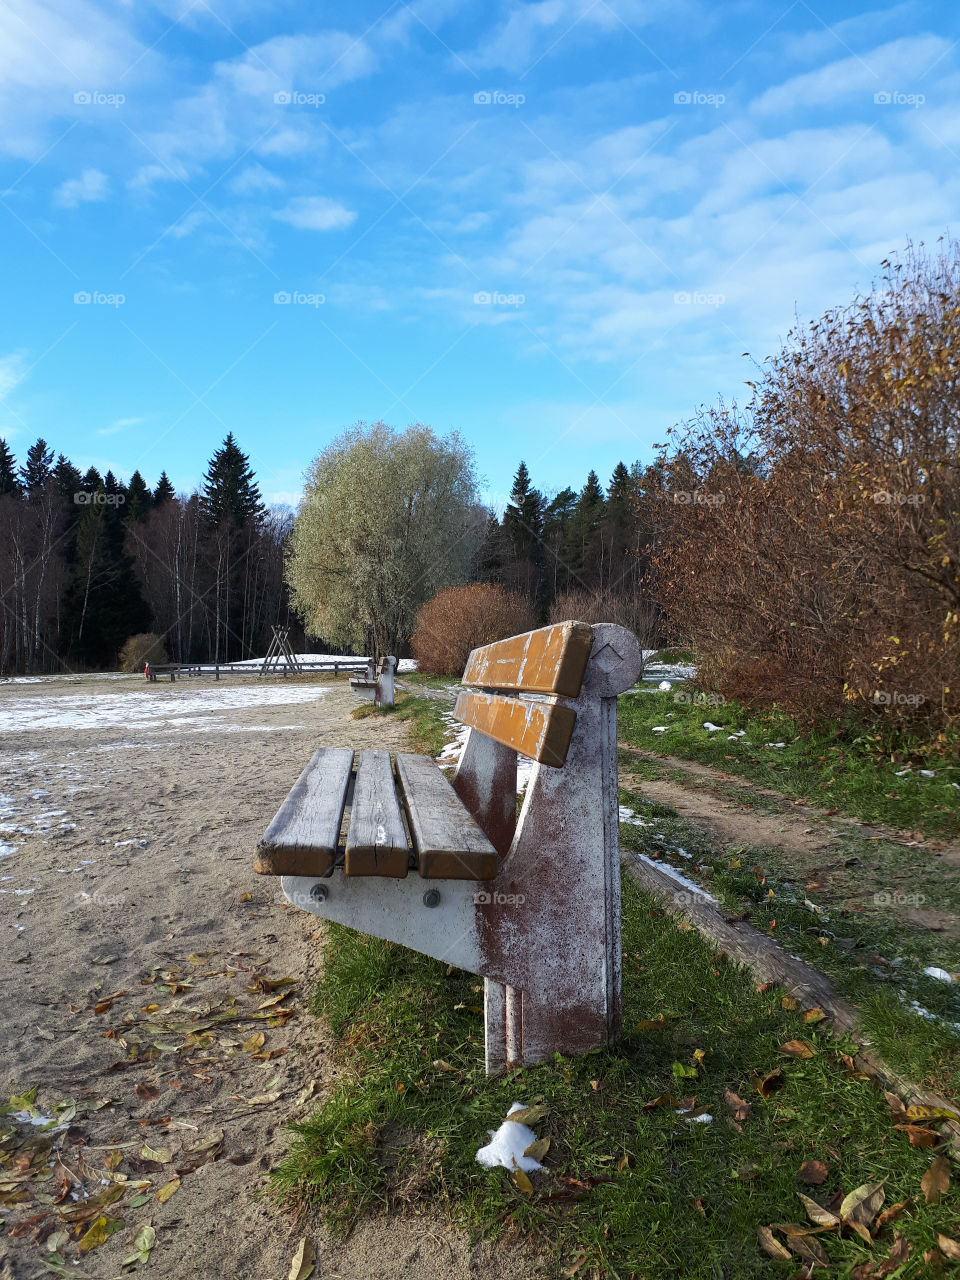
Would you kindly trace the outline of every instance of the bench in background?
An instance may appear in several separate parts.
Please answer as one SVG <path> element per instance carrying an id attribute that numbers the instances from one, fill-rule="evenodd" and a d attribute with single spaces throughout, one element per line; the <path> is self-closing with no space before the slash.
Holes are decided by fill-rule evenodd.
<path id="1" fill-rule="evenodd" d="M 359 696 L 373 700 L 376 706 L 394 706 L 394 679 L 397 663 L 396 656 L 387 656 L 380 659 L 375 668 L 372 659 L 368 664 L 366 674 L 361 677 L 351 677 L 350 682 L 351 689 Z"/>
<path id="2" fill-rule="evenodd" d="M 475 650 L 467 662 L 455 715 L 470 729 L 452 782 L 430 758 L 399 753 L 394 766 L 387 751 L 322 748 L 316 752 L 271 823 L 259 847 L 255 870 L 280 876 L 287 900 L 322 917 L 404 945 L 484 977 L 487 1073 L 545 1060 L 556 1052 L 576 1054 L 610 1043 L 619 1035 L 621 1001 L 619 827 L 617 789 L 616 698 L 640 676 L 642 661 L 637 637 L 622 627 L 565 622 Z M 518 753 L 535 761 L 518 820 L 516 801 Z"/>

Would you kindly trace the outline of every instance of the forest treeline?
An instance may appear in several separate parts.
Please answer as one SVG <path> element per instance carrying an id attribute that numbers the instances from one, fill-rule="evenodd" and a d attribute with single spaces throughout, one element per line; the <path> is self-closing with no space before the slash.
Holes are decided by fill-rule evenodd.
<path id="1" fill-rule="evenodd" d="M 231 433 L 212 457 L 200 488 L 189 494 L 177 494 L 164 471 L 152 489 L 138 470 L 126 482 L 92 467 L 83 473 L 40 438 L 19 463 L 5 441 L 0 443 L 0 674 L 112 668 L 129 637 L 146 632 L 158 634 L 171 661 L 235 661 L 264 654 L 275 622 L 289 626 L 295 649 L 306 644 L 301 618 L 292 608 L 285 570 L 296 518 L 287 508 L 267 508 L 247 457 Z M 412 558 L 409 533 L 404 550 L 410 581 L 399 585 L 402 604 L 391 607 L 364 568 L 348 516 L 358 504 L 372 506 L 370 480 L 348 472 L 343 493 L 324 480 L 332 522 L 353 541 L 349 550 L 326 529 L 321 533 L 331 569 L 323 590 L 333 601 L 341 591 L 347 629 L 334 622 L 313 634 L 327 648 L 404 650 L 417 609 L 433 591 L 461 581 L 499 582 L 528 596 L 537 623 L 559 605 L 591 618 L 619 603 L 618 618 L 638 626 L 641 617 L 642 539 L 635 517 L 640 467 L 618 464 L 605 491 L 592 471 L 579 491 L 568 488 L 550 496 L 537 490 L 521 462 L 502 520 L 479 502 L 469 449 L 461 443 L 453 453 L 424 427 L 397 435 L 381 424 L 351 437 L 355 464 L 374 469 L 357 442 L 400 460 L 406 436 L 413 455 L 445 459 L 452 489 L 445 494 L 432 474 L 433 508 L 417 507 L 421 558 Z M 384 537 L 397 549 L 398 539 L 376 529 L 373 561 L 382 566 Z M 377 630 L 387 615 L 397 619 L 386 634 Z M 456 555 L 440 554 L 438 548 L 455 545 Z M 446 512 L 451 528 L 440 529 Z"/>
<path id="2" fill-rule="evenodd" d="M 42 438 L 30 447 L 20 466 L 4 440 L 0 448 L 0 674 L 114 668 L 120 650 L 130 635 L 150 631 L 160 634 L 168 654 L 177 661 L 234 660 L 264 653 L 273 622 L 290 620 L 283 574 L 284 547 L 293 520 L 289 512 L 266 510 L 247 458 L 230 434 L 214 454 L 198 491 L 178 496 L 164 471 L 152 489 L 137 470 L 127 483 L 90 467 L 83 475 L 61 452 L 58 456 Z"/>

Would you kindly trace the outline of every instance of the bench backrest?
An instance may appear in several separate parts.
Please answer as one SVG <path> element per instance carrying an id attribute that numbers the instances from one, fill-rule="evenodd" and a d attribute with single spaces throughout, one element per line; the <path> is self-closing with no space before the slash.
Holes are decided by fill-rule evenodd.
<path id="1" fill-rule="evenodd" d="M 553 767 L 563 767 L 576 721 L 576 710 L 558 699 L 577 699 L 593 644 L 593 627 L 584 623 L 569 620 L 472 650 L 461 683 L 477 688 L 465 689 L 459 694 L 454 715 L 464 724 L 531 759 Z"/>

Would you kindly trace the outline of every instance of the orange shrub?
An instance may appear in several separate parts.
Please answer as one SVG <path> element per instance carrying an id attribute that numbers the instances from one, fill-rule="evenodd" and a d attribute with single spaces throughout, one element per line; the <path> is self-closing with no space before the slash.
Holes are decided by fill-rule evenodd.
<path id="1" fill-rule="evenodd" d="M 436 675 L 461 676 L 471 649 L 535 628 L 537 624 L 531 603 L 522 595 L 494 584 L 476 583 L 467 586 L 446 588 L 419 609 L 411 642 L 411 652 L 423 673 Z"/>

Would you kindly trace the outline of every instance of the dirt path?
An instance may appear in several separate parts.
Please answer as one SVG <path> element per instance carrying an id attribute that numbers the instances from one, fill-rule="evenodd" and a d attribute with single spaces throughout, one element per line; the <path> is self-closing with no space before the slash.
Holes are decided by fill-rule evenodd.
<path id="1" fill-rule="evenodd" d="M 936 840 L 914 841 L 889 828 L 834 814 L 698 763 L 639 751 L 621 744 L 622 751 L 670 771 L 673 777 L 653 779 L 632 775 L 628 766 L 621 766 L 621 785 L 632 788 L 706 830 L 720 846 L 729 848 L 749 846 L 776 850 L 781 869 L 788 867 L 805 883 L 812 899 L 863 907 L 877 893 L 896 891 L 901 878 L 915 888 L 932 878 L 955 883 L 960 879 L 960 848 Z M 902 917 L 914 925 L 960 939 L 960 913 L 932 905 L 936 898 L 928 893 L 929 906 L 904 906 Z"/>
<path id="2" fill-rule="evenodd" d="M 337 1072 L 320 1024 L 303 1008 L 320 963 L 317 921 L 280 903 L 278 883 L 251 874 L 252 852 L 260 835 L 316 744 L 405 746 L 403 723 L 350 720 L 354 699 L 343 683 L 184 680 L 173 685 L 118 679 L 93 679 L 0 685 L 0 898 L 4 1000 L 0 1004 L 0 1102 L 20 1097 L 0 1122 L 0 1276 L 50 1276 L 44 1259 L 64 1258 L 63 1274 L 97 1280 L 118 1275 L 143 1223 L 157 1232 L 148 1270 L 157 1277 L 285 1280 L 298 1242 L 306 1233 L 316 1247 L 318 1277 L 532 1276 L 531 1260 L 478 1246 L 440 1220 L 395 1217 L 366 1221 L 344 1243 L 332 1239 L 314 1217 L 299 1224 L 262 1196 L 269 1172 L 286 1150 L 285 1121 L 309 1111 Z M 79 1253 L 77 1242 L 101 1215 L 117 1232 L 98 1247 Z"/>

